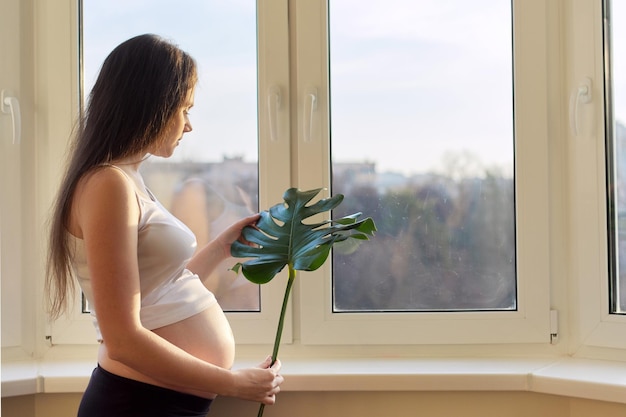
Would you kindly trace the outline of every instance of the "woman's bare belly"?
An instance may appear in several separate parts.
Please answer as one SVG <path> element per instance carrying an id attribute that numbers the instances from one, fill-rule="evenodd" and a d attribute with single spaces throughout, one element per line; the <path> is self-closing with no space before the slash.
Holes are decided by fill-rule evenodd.
<path id="1" fill-rule="evenodd" d="M 211 307 L 200 313 L 179 322 L 153 330 L 154 333 L 162 337 L 195 357 L 223 368 L 231 369 L 234 359 L 235 349 L 234 340 L 231 328 L 220 306 L 216 303 Z M 110 359 L 107 353 L 106 343 L 102 343 L 100 347 L 98 360 L 100 365 L 108 371 L 120 376 L 187 393 L 208 398 L 215 398 L 214 394 L 209 395 L 205 392 L 197 392 L 157 381 L 119 362 Z"/>

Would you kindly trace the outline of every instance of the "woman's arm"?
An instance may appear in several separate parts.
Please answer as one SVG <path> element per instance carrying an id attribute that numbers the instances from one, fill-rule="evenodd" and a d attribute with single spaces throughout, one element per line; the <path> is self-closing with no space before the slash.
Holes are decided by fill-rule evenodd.
<path id="1" fill-rule="evenodd" d="M 267 369 L 256 368 L 239 371 L 226 370 L 196 358 L 142 326 L 139 313 L 141 300 L 137 259 L 137 231 L 140 212 L 133 187 L 122 173 L 112 168 L 104 168 L 84 178 L 77 188 L 72 207 L 71 229 L 85 241 L 94 297 L 94 307 L 109 356 L 143 374 L 163 383 L 187 388 L 191 390 L 241 398 L 272 404 L 283 378 L 278 373 L 280 367 Z M 218 246 L 224 252 L 224 242 L 237 233 L 231 227 L 230 232 Z"/>

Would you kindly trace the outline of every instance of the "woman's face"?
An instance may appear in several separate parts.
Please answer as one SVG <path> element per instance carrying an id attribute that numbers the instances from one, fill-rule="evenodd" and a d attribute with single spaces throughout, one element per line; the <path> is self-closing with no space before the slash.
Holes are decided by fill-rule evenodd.
<path id="1" fill-rule="evenodd" d="M 194 103 L 194 90 L 192 89 L 189 93 L 185 102 L 182 107 L 178 109 L 170 121 L 167 128 L 165 129 L 163 138 L 155 143 L 154 148 L 150 153 L 155 156 L 165 157 L 166 158 L 171 156 L 185 133 L 192 131 L 192 126 L 189 120 L 189 112 Z"/>

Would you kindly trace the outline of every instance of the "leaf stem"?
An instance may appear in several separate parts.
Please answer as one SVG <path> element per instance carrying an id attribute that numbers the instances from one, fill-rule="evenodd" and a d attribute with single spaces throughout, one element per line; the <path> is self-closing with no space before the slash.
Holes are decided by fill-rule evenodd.
<path id="1" fill-rule="evenodd" d="M 290 265 L 288 265 L 289 275 L 287 284 L 284 296 L 278 325 L 273 348 L 271 366 L 276 362 L 280 345 L 283 329 L 286 310 L 292 286 L 296 276 L 296 270 Z M 264 410 L 265 404 L 261 404 L 258 412 L 257 417 L 262 417 Z"/>

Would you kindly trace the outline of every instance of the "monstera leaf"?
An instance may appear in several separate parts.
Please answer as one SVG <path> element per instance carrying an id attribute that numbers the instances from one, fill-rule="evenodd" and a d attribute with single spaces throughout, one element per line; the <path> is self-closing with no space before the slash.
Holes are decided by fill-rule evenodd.
<path id="1" fill-rule="evenodd" d="M 231 256 L 251 259 L 235 265 L 232 269 L 237 272 L 241 269 L 244 276 L 250 281 L 257 284 L 264 284 L 270 281 L 287 265 L 289 274 L 272 353 L 272 365 L 277 357 L 283 328 L 286 309 L 293 282 L 296 276 L 296 270 L 311 271 L 318 269 L 326 260 L 333 245 L 340 242 L 368 240 L 377 230 L 371 217 L 358 221 L 359 213 L 343 217 L 337 220 L 313 221 L 308 218 L 315 215 L 332 210 L 342 202 L 344 197 L 340 194 L 309 204 L 319 193 L 321 189 L 306 191 L 290 188 L 283 194 L 284 202 L 273 206 L 267 211 L 261 212 L 261 216 L 255 227 L 245 227 L 241 235 L 251 244 L 246 244 L 236 241 L 231 245 Z M 264 404 L 261 404 L 257 416 L 262 417 L 264 409 Z"/>
<path id="2" fill-rule="evenodd" d="M 235 241 L 231 248 L 231 253 L 234 257 L 254 258 L 246 262 L 237 264 L 232 268 L 237 271 L 241 268 L 243 275 L 252 282 L 258 284 L 267 283 L 287 265 L 295 270 L 312 271 L 320 267 L 326 260 L 333 244 L 350 239 L 367 240 L 376 230 L 373 220 L 369 218 L 357 222 L 360 212 L 340 219 L 305 223 L 305 220 L 317 214 L 332 210 L 342 202 L 344 197 L 340 194 L 306 205 L 321 192 L 321 189 L 302 191 L 292 187 L 286 191 L 283 196 L 285 203 L 278 204 L 263 212 L 255 228 L 249 226 L 242 231 L 243 238 L 255 245 L 251 246 Z"/>

